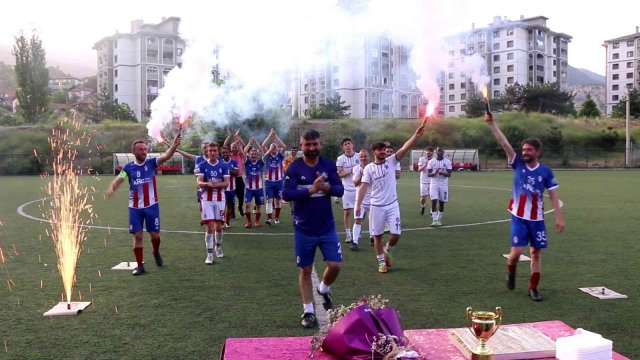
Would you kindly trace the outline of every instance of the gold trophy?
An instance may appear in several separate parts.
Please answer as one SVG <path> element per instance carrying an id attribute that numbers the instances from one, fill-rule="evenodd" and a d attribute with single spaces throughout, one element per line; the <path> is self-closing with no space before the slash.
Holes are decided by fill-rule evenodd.
<path id="1" fill-rule="evenodd" d="M 479 342 L 478 346 L 472 350 L 472 360 L 490 360 L 494 359 L 493 352 L 487 347 L 486 343 L 494 334 L 500 326 L 503 317 L 501 307 L 496 307 L 496 312 L 480 311 L 475 311 L 470 307 L 468 307 L 465 316 L 465 321 L 467 326 L 475 337 L 478 338 Z"/>

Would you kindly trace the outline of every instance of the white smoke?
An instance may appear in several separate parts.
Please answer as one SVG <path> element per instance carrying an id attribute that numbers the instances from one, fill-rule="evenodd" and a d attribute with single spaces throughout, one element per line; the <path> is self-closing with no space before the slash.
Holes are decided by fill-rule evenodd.
<path id="1" fill-rule="evenodd" d="M 353 36 L 385 36 L 395 44 L 405 45 L 411 49 L 409 64 L 418 77 L 417 86 L 430 101 L 439 101 L 439 86 L 436 81 L 441 72 L 447 69 L 449 59 L 442 42 L 462 2 L 454 0 L 440 3 L 421 0 L 390 1 L 386 0 L 350 0 L 366 4 L 361 11 L 347 11 L 339 4 L 350 1 L 304 0 L 277 0 L 265 1 L 241 0 L 231 1 L 216 0 L 206 8 L 215 10 L 181 16 L 180 36 L 187 41 L 187 48 L 182 57 L 183 65 L 171 71 L 158 97 L 151 106 L 151 120 L 147 126 L 152 137 L 158 139 L 163 128 L 178 116 L 194 115 L 195 121 L 213 121 L 219 126 L 223 126 L 233 119 L 247 118 L 266 110 L 287 105 L 293 79 L 297 73 L 314 65 L 322 64 L 326 59 L 318 53 L 319 45 L 328 41 L 339 45 Z M 220 67 L 222 77 L 229 76 L 221 86 L 213 84 L 211 71 L 217 63 Z M 472 66 L 485 66 L 474 59 L 463 64 L 469 73 L 480 73 Z"/>

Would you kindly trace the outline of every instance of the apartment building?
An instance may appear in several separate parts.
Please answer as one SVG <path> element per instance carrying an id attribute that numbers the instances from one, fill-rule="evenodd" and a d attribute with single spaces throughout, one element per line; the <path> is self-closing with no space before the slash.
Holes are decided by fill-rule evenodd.
<path id="1" fill-rule="evenodd" d="M 605 41 L 603 45 L 606 49 L 607 68 L 606 69 L 606 101 L 605 110 L 607 115 L 611 114 L 614 106 L 621 100 L 625 98 L 627 89 L 640 89 L 640 29 L 637 25 L 635 33 L 617 38 Z"/>
<path id="2" fill-rule="evenodd" d="M 185 43 L 178 35 L 178 29 L 181 18 L 169 17 L 156 24 L 146 24 L 141 20 L 131 21 L 131 33 L 118 33 L 104 38 L 95 43 L 94 48 L 97 52 L 97 79 L 98 91 L 108 93 L 116 103 L 127 103 L 139 120 L 149 115 L 150 105 L 158 95 L 158 91 L 164 86 L 164 80 L 173 67 L 181 65 L 181 55 L 185 48 Z"/>
<path id="3" fill-rule="evenodd" d="M 566 34 L 553 31 L 546 26 L 547 18 L 543 16 L 528 18 L 521 16 L 519 20 L 510 20 L 498 16 L 486 27 L 477 29 L 473 25 L 471 30 L 446 38 L 446 45 L 450 61 L 449 67 L 438 80 L 441 92 L 441 102 L 440 113 L 446 116 L 461 116 L 465 114 L 465 104 L 470 95 L 480 91 L 467 75 L 457 69 L 455 64 L 474 54 L 479 54 L 486 63 L 486 73 L 490 78 L 488 86 L 488 94 L 491 99 L 502 96 L 506 87 L 515 84 L 533 84 L 558 83 L 561 89 L 566 90 L 568 86 L 567 78 L 568 70 L 568 44 L 573 38 Z"/>

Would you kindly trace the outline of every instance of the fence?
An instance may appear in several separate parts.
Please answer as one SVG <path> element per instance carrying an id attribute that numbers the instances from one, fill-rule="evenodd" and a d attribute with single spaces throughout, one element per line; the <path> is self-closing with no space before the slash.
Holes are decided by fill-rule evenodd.
<path id="1" fill-rule="evenodd" d="M 561 168 L 572 169 L 612 169 L 625 167 L 625 149 L 605 150 L 598 148 L 554 149 L 545 147 L 541 161 L 555 169 Z M 0 153 L 0 175 L 39 175 L 52 172 L 49 157 L 42 155 L 37 156 L 33 153 L 23 154 L 14 154 Z M 85 174 L 113 174 L 113 152 L 95 154 L 90 158 L 77 158 L 75 164 Z M 503 149 L 478 149 L 480 169 L 485 170 L 508 169 Z M 631 168 L 640 168 L 640 148 L 632 147 Z M 193 163 L 185 158 L 182 165 L 186 173 L 190 173 L 193 168 Z M 410 157 L 406 156 L 402 161 L 402 168 L 405 172 L 410 169 Z"/>

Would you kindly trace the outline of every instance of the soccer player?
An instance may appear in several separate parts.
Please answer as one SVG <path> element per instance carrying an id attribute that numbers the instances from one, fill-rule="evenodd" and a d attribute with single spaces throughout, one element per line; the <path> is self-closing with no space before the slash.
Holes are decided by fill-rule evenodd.
<path id="1" fill-rule="evenodd" d="M 313 304 L 313 287 L 311 277 L 316 248 L 320 247 L 326 266 L 321 281 L 316 290 L 323 298 L 323 307 L 328 310 L 334 306 L 330 287 L 337 277 L 341 268 L 342 255 L 341 246 L 336 230 L 331 201 L 331 196 L 341 197 L 344 192 L 335 164 L 330 160 L 320 156 L 322 145 L 319 133 L 315 130 L 309 130 L 301 137 L 300 146 L 303 152 L 303 157 L 293 162 L 287 169 L 283 194 L 285 201 L 295 201 L 293 220 L 296 262 L 299 269 L 299 286 L 304 307 L 301 323 L 304 328 L 311 328 L 317 326 L 317 320 Z"/>
<path id="2" fill-rule="evenodd" d="M 505 151 L 509 163 L 514 171 L 513 191 L 508 210 L 511 214 L 511 249 L 508 259 L 507 289 L 511 290 L 515 289 L 516 267 L 525 245 L 530 245 L 531 263 L 528 296 L 535 301 L 541 301 L 543 297 L 538 288 L 541 277 L 541 261 L 542 249 L 547 248 L 547 234 L 544 220 L 543 197 L 545 189 L 547 189 L 554 209 L 556 218 L 555 227 L 558 233 L 562 233 L 565 225 L 557 190 L 559 186 L 550 168 L 540 163 L 539 159 L 543 145 L 539 139 L 529 138 L 524 140 L 521 147 L 521 155 L 517 155 L 505 136 L 495 122 L 491 113 L 486 113 L 485 119 L 499 143 Z"/>
<path id="3" fill-rule="evenodd" d="M 360 215 L 364 198 L 369 188 L 371 189 L 371 204 L 369 218 L 369 228 L 374 238 L 375 247 L 378 263 L 378 272 L 386 273 L 393 264 L 392 258 L 394 249 L 400 239 L 401 229 L 400 213 L 397 195 L 395 171 L 396 165 L 410 149 L 417 139 L 423 135 L 425 131 L 424 121 L 396 153 L 387 158 L 386 151 L 387 145 L 383 142 L 376 143 L 372 147 L 374 155 L 374 162 L 370 163 L 365 167 L 357 197 L 355 210 L 356 216 Z M 383 247 L 383 236 L 385 224 L 389 225 L 391 234 L 388 243 Z"/>
<path id="4" fill-rule="evenodd" d="M 427 166 L 428 162 L 432 159 L 433 155 L 433 147 L 427 147 L 422 155 L 419 159 L 418 164 L 418 171 L 420 174 L 420 209 L 421 207 L 420 214 L 424 216 L 426 200 L 429 195 L 430 179 L 428 175 Z"/>
<path id="5" fill-rule="evenodd" d="M 137 264 L 137 266 L 132 273 L 135 277 L 145 273 L 143 257 L 143 226 L 146 225 L 146 230 L 150 234 L 156 266 L 163 267 L 163 260 L 159 252 L 160 242 L 160 217 L 156 181 L 155 177 L 156 169 L 172 157 L 180 143 L 180 134 L 178 134 L 168 150 L 156 158 L 147 158 L 147 144 L 142 140 L 135 140 L 130 148 L 136 159 L 125 165 L 120 173 L 110 184 L 105 192 L 106 197 L 110 198 L 126 179 L 129 183 L 129 232 L 134 235 L 133 250 Z"/>
<path id="6" fill-rule="evenodd" d="M 452 164 L 450 159 L 444 157 L 444 150 L 440 145 L 436 149 L 436 158 L 429 160 L 427 167 L 428 177 L 431 178 L 429 194 L 431 199 L 431 207 L 432 221 L 431 226 L 436 227 L 443 226 L 441 222 L 444 211 L 444 205 L 448 200 L 448 179 L 451 175 L 452 171 Z"/>
<path id="7" fill-rule="evenodd" d="M 180 154 L 194 162 L 194 173 L 195 171 L 195 167 L 201 162 L 206 161 L 208 156 L 207 153 L 207 147 L 210 142 L 203 142 L 200 147 L 201 155 L 195 155 L 191 154 L 179 149 L 176 149 L 176 152 L 180 153 Z M 197 200 L 199 204 L 200 202 L 201 188 L 197 186 Z"/>
<path id="8" fill-rule="evenodd" d="M 344 196 L 342 197 L 343 215 L 343 219 L 346 235 L 345 243 L 351 243 L 353 238 L 351 231 L 350 223 L 353 209 L 355 204 L 355 200 L 356 188 L 353 182 L 353 178 L 352 174 L 353 168 L 359 165 L 359 157 L 354 153 L 352 139 L 348 138 L 343 138 L 341 144 L 344 153 L 337 158 L 336 166 L 344 188 Z"/>
<path id="9" fill-rule="evenodd" d="M 364 198 L 363 198 L 361 207 L 362 211 L 358 214 L 354 214 L 353 237 L 353 242 L 351 248 L 352 251 L 359 251 L 359 239 L 360 239 L 362 223 L 365 216 L 369 213 L 370 205 L 370 188 L 366 193 Z M 352 177 L 353 175 L 353 182 L 357 190 L 360 187 L 364 168 L 369 164 L 369 151 L 362 149 L 359 153 L 359 164 L 353 168 Z M 371 237 L 371 243 L 373 246 L 373 238 Z"/>
<path id="10" fill-rule="evenodd" d="M 283 162 L 285 158 L 283 153 L 287 147 L 278 136 L 274 128 L 272 128 L 267 138 L 263 141 L 262 148 L 264 152 L 263 160 L 267 168 L 267 175 L 265 181 L 266 209 L 267 218 L 266 225 L 279 224 L 280 220 L 282 192 L 284 181 L 284 177 Z M 268 145 L 271 140 L 271 146 Z M 275 218 L 274 216 L 275 209 Z"/>
<path id="11" fill-rule="evenodd" d="M 231 159 L 235 160 L 238 166 L 238 172 L 235 178 L 235 195 L 238 200 L 238 210 L 241 217 L 244 216 L 244 206 L 243 208 L 245 193 L 245 185 L 243 177 L 245 173 L 244 165 L 245 163 L 245 155 L 241 153 L 245 146 L 244 142 L 239 134 L 240 130 L 238 129 L 233 136 L 231 132 L 227 127 L 227 136 L 222 146 L 229 146 L 231 150 Z M 230 219 L 235 219 L 235 207 L 231 213 Z"/>
<path id="12" fill-rule="evenodd" d="M 230 221 L 232 212 L 234 211 L 235 205 L 235 194 L 236 186 L 235 177 L 238 172 L 238 165 L 235 159 L 231 159 L 230 154 L 230 149 L 226 147 L 222 147 L 221 150 L 222 157 L 222 161 L 227 167 L 229 171 L 230 179 L 229 184 L 225 190 L 225 199 L 226 203 L 225 208 L 225 220 L 222 228 L 231 228 Z"/>
<path id="13" fill-rule="evenodd" d="M 244 212 L 247 222 L 244 226 L 245 228 L 260 227 L 261 207 L 264 202 L 263 181 L 263 175 L 264 161 L 260 158 L 259 153 L 260 146 L 254 137 L 251 137 L 248 142 L 243 151 L 244 154 L 248 154 L 245 158 L 246 187 L 245 194 L 245 208 Z M 252 224 L 252 217 L 251 204 L 252 200 L 255 201 L 256 216 L 255 223 Z"/>
<path id="14" fill-rule="evenodd" d="M 230 178 L 228 167 L 219 157 L 219 148 L 217 143 L 210 143 L 207 149 L 208 161 L 199 163 L 195 170 L 199 187 L 203 189 L 201 200 L 201 225 L 206 225 L 205 243 L 207 250 L 207 257 L 204 264 L 214 264 L 214 240 L 215 242 L 215 256 L 219 258 L 223 258 L 222 243 L 223 236 L 222 229 L 222 225 L 225 220 L 225 189 L 229 186 Z"/>

